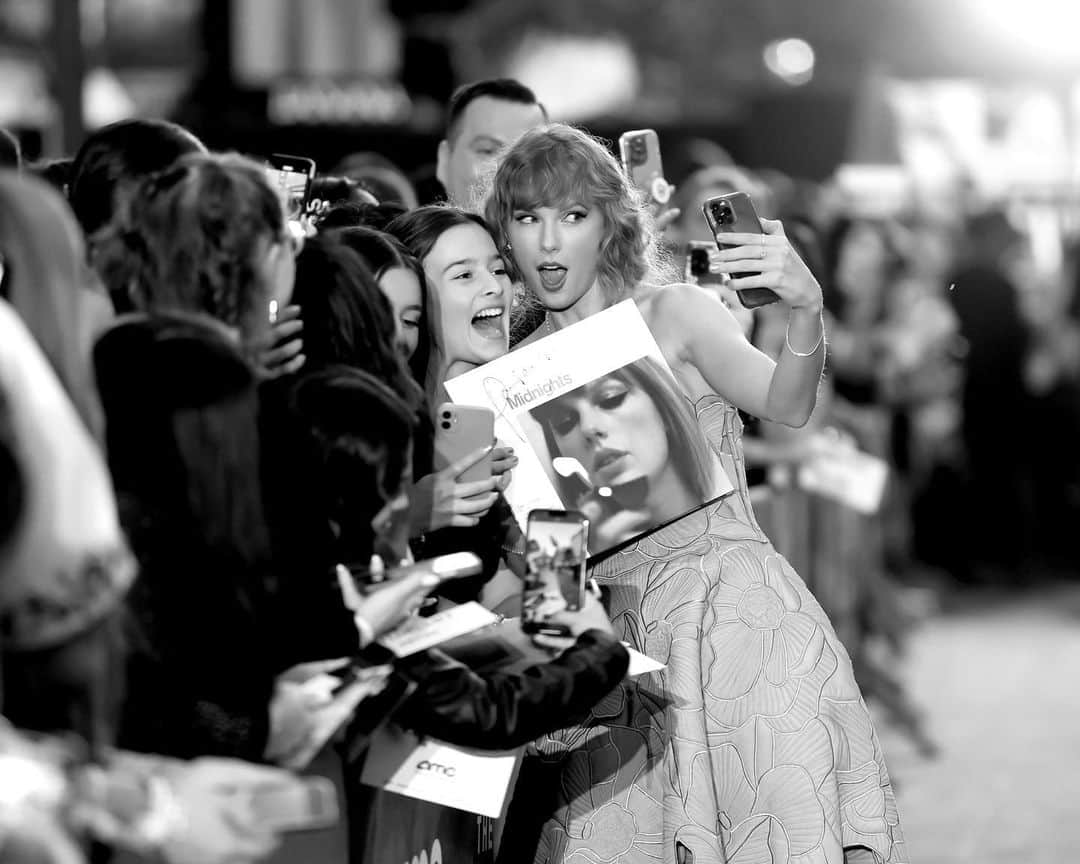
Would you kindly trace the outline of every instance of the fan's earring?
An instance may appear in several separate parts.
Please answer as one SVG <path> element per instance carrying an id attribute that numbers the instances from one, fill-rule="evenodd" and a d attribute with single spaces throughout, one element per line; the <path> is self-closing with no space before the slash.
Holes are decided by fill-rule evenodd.
<path id="1" fill-rule="evenodd" d="M 508 240 L 504 245 L 505 252 L 509 255 L 512 251 L 512 245 Z"/>

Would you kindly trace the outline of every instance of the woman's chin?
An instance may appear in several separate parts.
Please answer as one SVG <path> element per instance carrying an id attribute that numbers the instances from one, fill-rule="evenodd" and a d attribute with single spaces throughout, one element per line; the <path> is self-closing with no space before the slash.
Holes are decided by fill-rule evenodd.
<path id="1" fill-rule="evenodd" d="M 501 337 L 491 337 L 475 338 L 470 340 L 470 361 L 478 365 L 482 365 L 506 355 L 509 350 L 509 339 L 504 333 Z"/>

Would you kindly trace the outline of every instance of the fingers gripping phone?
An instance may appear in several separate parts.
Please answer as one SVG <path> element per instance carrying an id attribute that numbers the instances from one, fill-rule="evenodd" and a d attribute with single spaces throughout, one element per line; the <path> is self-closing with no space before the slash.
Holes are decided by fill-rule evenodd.
<path id="1" fill-rule="evenodd" d="M 525 632 L 553 635 L 568 635 L 564 626 L 545 623 L 542 610 L 545 596 L 557 591 L 565 602 L 567 611 L 576 611 L 583 607 L 587 587 L 586 564 L 589 521 L 578 511 L 536 509 L 529 514 L 526 535 L 526 575 L 522 598 L 522 627 Z"/>
<path id="2" fill-rule="evenodd" d="M 722 235 L 734 233 L 745 233 L 764 234 L 760 222 L 749 195 L 744 192 L 734 192 L 707 199 L 703 205 L 704 216 L 719 246 L 726 245 Z M 776 302 L 781 298 L 770 289 L 761 287 L 740 289 L 736 292 L 742 305 L 747 308 L 755 308 Z M 736 279 L 760 274 L 757 272 L 749 271 L 731 274 Z"/>
<path id="3" fill-rule="evenodd" d="M 288 219 L 298 219 L 303 212 L 316 171 L 315 162 L 309 158 L 282 154 L 272 154 L 267 161 L 266 172 L 271 184 L 281 197 L 285 205 Z"/>
<path id="4" fill-rule="evenodd" d="M 481 448 L 491 445 L 494 441 L 494 414 L 489 408 L 443 403 L 438 407 L 436 418 L 434 467 L 436 471 L 442 470 Z M 479 461 L 465 470 L 458 479 L 463 483 L 489 479 L 492 475 L 492 454 L 488 453 Z"/>
<path id="5" fill-rule="evenodd" d="M 619 137 L 620 156 L 624 171 L 633 184 L 645 192 L 655 205 L 666 205 L 670 199 L 672 188 L 664 178 L 658 135 L 653 129 L 627 131 Z"/>

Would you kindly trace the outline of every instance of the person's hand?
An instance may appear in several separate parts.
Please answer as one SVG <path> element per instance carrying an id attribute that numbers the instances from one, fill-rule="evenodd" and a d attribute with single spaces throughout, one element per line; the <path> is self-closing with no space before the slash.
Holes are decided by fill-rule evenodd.
<path id="1" fill-rule="evenodd" d="M 614 629 L 598 597 L 591 591 L 586 591 L 584 604 L 580 610 L 574 611 L 567 610 L 564 603 L 562 609 L 544 617 L 545 623 L 565 626 L 571 635 L 567 637 L 560 637 L 537 635 L 533 637 L 533 641 L 540 646 L 560 651 L 570 647 L 579 636 L 590 630 L 599 630 L 609 635 L 614 635 Z"/>
<path id="2" fill-rule="evenodd" d="M 279 842 L 279 836 L 260 819 L 253 805 L 255 790 L 264 785 L 293 785 L 299 780 L 286 771 L 230 759 L 203 757 L 188 763 L 173 763 L 162 775 L 168 783 L 181 817 L 176 828 L 159 847 L 160 856 L 170 864 L 244 864 L 260 860 L 273 852 Z"/>
<path id="3" fill-rule="evenodd" d="M 301 310 L 299 306 L 291 305 L 278 311 L 276 319 L 271 322 L 269 336 L 265 345 L 257 352 L 256 359 L 257 367 L 264 378 L 274 378 L 294 373 L 302 367 L 306 359 L 303 351 Z"/>
<path id="4" fill-rule="evenodd" d="M 590 495 L 578 508 L 589 521 L 591 537 L 595 539 L 597 549 L 609 548 L 628 540 L 652 527 L 652 519 L 649 511 L 625 508 L 607 514 L 604 504 L 594 496 Z"/>
<path id="5" fill-rule="evenodd" d="M 510 484 L 512 477 L 512 469 L 518 465 L 519 459 L 514 454 L 514 448 L 499 442 L 492 451 L 492 473 L 497 479 L 497 490 L 502 493 Z"/>
<path id="6" fill-rule="evenodd" d="M 497 500 L 499 477 L 493 475 L 487 479 L 465 483 L 458 482 L 463 473 L 486 457 L 494 449 L 491 444 L 473 452 L 440 471 L 422 478 L 415 483 L 410 494 L 410 523 L 415 533 L 439 530 L 446 527 L 474 527 Z"/>
<path id="7" fill-rule="evenodd" d="M 423 600 L 440 582 L 439 577 L 430 572 L 414 571 L 396 578 L 391 570 L 386 580 L 377 584 L 366 594 L 361 594 L 357 589 L 351 575 L 345 567 L 338 565 L 337 574 L 346 607 L 352 611 L 354 616 L 362 618 L 370 626 L 374 639 L 396 628 L 408 617 L 419 609 Z"/>
<path id="8" fill-rule="evenodd" d="M 719 262 L 711 270 L 729 274 L 750 272 L 756 274 L 732 279 L 730 286 L 734 291 L 752 288 L 767 288 L 774 291 L 790 309 L 805 309 L 819 315 L 823 305 L 821 286 L 787 239 L 781 222 L 775 220 L 759 219 L 764 234 L 734 233 L 721 235 L 720 239 L 724 245 L 715 257 Z"/>
<path id="9" fill-rule="evenodd" d="M 347 722 L 361 701 L 381 691 L 391 670 L 386 666 L 350 670 L 348 683 L 343 686 L 340 678 L 328 673 L 346 668 L 349 658 L 299 664 L 278 676 L 270 708 L 270 733 L 265 755 L 267 760 L 293 770 L 306 767 L 333 734 Z"/>

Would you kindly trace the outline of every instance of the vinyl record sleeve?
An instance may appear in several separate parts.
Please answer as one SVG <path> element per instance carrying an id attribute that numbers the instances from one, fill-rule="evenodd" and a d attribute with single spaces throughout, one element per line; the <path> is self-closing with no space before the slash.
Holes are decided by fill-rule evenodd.
<path id="1" fill-rule="evenodd" d="M 593 557 L 650 532 L 734 490 L 695 416 L 693 405 L 678 384 L 633 300 L 627 300 L 447 382 L 447 392 L 455 403 L 488 407 L 495 411 L 495 438 L 514 449 L 520 461 L 504 494 L 523 531 L 530 511 L 537 508 L 579 510 L 590 520 L 589 553 Z"/>

